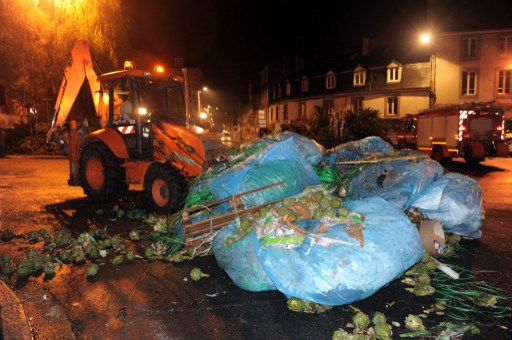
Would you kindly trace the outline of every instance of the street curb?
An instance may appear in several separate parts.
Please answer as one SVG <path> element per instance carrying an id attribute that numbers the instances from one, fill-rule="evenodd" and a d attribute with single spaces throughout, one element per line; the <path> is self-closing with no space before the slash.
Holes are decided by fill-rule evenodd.
<path id="1" fill-rule="evenodd" d="M 21 339 L 32 339 L 30 328 L 22 303 L 15 294 L 4 282 L 0 280 L 0 339 L 8 340 Z"/>

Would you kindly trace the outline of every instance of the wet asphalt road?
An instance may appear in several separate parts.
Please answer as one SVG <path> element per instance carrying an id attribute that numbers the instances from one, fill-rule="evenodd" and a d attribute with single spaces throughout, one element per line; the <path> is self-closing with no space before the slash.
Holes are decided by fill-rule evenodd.
<path id="1" fill-rule="evenodd" d="M 122 264 L 119 268 L 105 266 L 94 279 L 87 279 L 83 267 L 63 265 L 51 279 L 43 277 L 33 278 L 12 289 L 23 302 L 35 339 L 329 339 L 337 328 L 346 326 L 354 312 L 347 306 L 340 306 L 321 314 L 296 313 L 287 309 L 285 296 L 278 292 L 246 292 L 237 287 L 217 265 L 213 256 L 207 256 L 177 265 L 158 261 L 140 261 Z M 108 210 L 111 206 L 91 205 L 85 198 L 80 187 L 68 187 L 68 160 L 63 158 L 45 157 L 11 156 L 0 160 L 0 230 L 14 229 L 19 232 L 43 228 L 55 230 L 63 226 L 76 231 L 85 230 L 92 224 L 122 232 L 130 230 L 136 222 L 109 218 L 99 218 L 95 212 L 99 209 Z M 485 277 L 512 295 L 512 178 L 512 159 L 490 159 L 479 165 L 470 167 L 460 160 L 444 166 L 449 171 L 456 171 L 474 178 L 481 184 L 486 218 L 481 239 L 471 243 L 475 255 L 465 263 L 475 269 L 494 271 Z M 377 310 L 385 312 L 389 321 L 394 320 L 403 324 L 403 317 L 409 313 L 418 314 L 433 303 L 430 297 L 415 297 L 406 292 L 403 285 L 397 280 L 367 299 L 353 304 L 370 315 Z M 127 209 L 146 206 L 144 197 L 135 186 L 126 199 L 118 203 Z M 512 332 L 493 326 L 488 329 L 484 327 L 482 336 L 473 338 L 511 338 Z M 188 277 L 189 270 L 197 266 L 209 273 L 211 277 L 194 283 Z M 425 324 L 433 326 L 446 319 L 432 316 Z M 20 241 L 14 247 L 21 252 L 31 246 Z M 512 328 L 511 320 L 502 320 L 501 324 Z M 13 247 L 0 243 L 0 247 Z"/>

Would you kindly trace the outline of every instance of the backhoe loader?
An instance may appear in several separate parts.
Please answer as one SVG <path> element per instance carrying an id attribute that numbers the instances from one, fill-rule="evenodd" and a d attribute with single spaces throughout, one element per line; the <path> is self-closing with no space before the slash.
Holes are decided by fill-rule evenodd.
<path id="1" fill-rule="evenodd" d="M 199 175 L 222 155 L 223 147 L 219 136 L 190 123 L 186 105 L 187 89 L 184 83 L 186 71 L 170 73 L 158 67 L 151 71 L 136 69 L 133 62 L 125 62 L 123 70 L 101 74 L 93 60 L 87 42 L 76 41 L 72 50 L 70 62 L 65 69 L 55 106 L 55 112 L 50 131 L 47 135 L 47 141 L 55 140 L 56 136 L 65 136 L 70 162 L 70 185 L 81 186 L 89 199 L 95 202 L 115 201 L 127 192 L 130 184 L 142 184 L 151 208 L 159 212 L 172 213 L 180 208 L 187 190 L 187 181 Z"/>

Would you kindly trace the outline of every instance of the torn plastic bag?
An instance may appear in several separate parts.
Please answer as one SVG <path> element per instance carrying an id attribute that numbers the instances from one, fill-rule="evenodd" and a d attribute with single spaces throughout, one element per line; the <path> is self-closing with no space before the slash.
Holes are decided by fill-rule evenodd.
<path id="1" fill-rule="evenodd" d="M 308 186 L 321 184 L 321 182 L 311 165 L 303 156 L 291 138 L 271 145 L 265 149 L 213 178 L 209 185 L 213 198 L 218 200 L 275 183 L 283 181 L 281 185 L 242 196 L 242 201 L 246 208 L 270 202 L 279 199 L 298 194 L 302 190 Z"/>
<path id="2" fill-rule="evenodd" d="M 253 240 L 255 251 L 261 265 L 277 289 L 288 297 L 294 297 L 326 305 L 343 305 L 367 298 L 402 275 L 406 270 L 415 264 L 422 258 L 424 251 L 418 231 L 403 212 L 390 203 L 380 198 L 372 198 L 359 201 L 346 201 L 345 206 L 351 211 L 363 213 L 365 217 L 364 244 L 350 236 L 345 225 L 340 224 L 331 226 L 327 233 L 307 235 L 302 245 L 291 248 L 280 245 L 263 245 L 253 231 L 245 236 Z"/>
<path id="3" fill-rule="evenodd" d="M 478 182 L 467 176 L 457 173 L 450 173 L 445 175 L 441 178 L 431 183 L 411 205 L 412 208 L 417 208 L 430 219 L 437 220 L 443 224 L 443 228 L 446 233 L 451 233 L 470 238 L 480 238 L 482 233 L 480 229 L 482 225 L 484 214 L 482 206 L 482 191 Z"/>
<path id="4" fill-rule="evenodd" d="M 348 189 L 348 196 L 352 199 L 358 199 L 378 196 L 392 203 L 400 209 L 405 210 L 411 205 L 424 190 L 428 186 L 435 180 L 443 176 L 443 168 L 439 163 L 428 158 L 407 159 L 401 159 L 397 158 L 380 162 L 375 164 L 367 164 L 361 167 L 362 170 L 355 175 L 350 181 Z"/>

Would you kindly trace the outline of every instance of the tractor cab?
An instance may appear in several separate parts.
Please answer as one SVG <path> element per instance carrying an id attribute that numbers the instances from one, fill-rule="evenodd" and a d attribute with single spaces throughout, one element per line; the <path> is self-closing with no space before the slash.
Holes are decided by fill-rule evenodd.
<path id="1" fill-rule="evenodd" d="M 151 122 L 164 121 L 184 125 L 186 114 L 181 77 L 160 72 L 152 72 L 129 69 L 110 73 L 98 77 L 103 98 L 99 103 L 105 103 L 105 125 L 113 128 L 124 139 L 130 159 L 149 159 L 153 156 L 152 143 L 153 133 Z"/>

